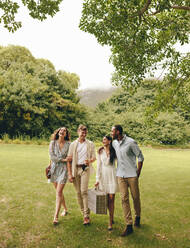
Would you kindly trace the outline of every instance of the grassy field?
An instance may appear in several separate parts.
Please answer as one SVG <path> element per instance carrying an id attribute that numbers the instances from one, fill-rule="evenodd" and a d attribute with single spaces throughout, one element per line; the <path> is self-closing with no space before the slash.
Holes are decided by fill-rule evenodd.
<path id="1" fill-rule="evenodd" d="M 70 214 L 65 217 L 60 218 L 60 224 L 54 228 L 52 221 L 55 204 L 55 192 L 53 186 L 47 183 L 45 176 L 44 170 L 48 162 L 48 146 L 30 145 L 0 144 L 0 248 L 13 247 L 80 248 L 96 247 L 103 248 L 109 247 L 148 248 L 190 248 L 190 150 L 155 149 L 142 147 L 145 158 L 144 166 L 140 180 L 141 197 L 142 205 L 142 227 L 138 229 L 131 236 L 123 238 L 119 236 L 125 227 L 119 193 L 116 197 L 115 223 L 113 232 L 107 232 L 108 216 L 91 214 L 92 224 L 88 227 L 82 226 L 82 218 L 77 204 L 75 191 L 72 184 L 68 183 L 64 191 L 68 207 Z M 95 181 L 95 176 L 91 178 L 90 185 L 92 187 Z"/>

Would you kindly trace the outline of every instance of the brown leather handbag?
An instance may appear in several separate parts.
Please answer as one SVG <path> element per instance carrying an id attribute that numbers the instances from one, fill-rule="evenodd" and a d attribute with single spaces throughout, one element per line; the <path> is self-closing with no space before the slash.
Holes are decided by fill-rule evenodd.
<path id="1" fill-rule="evenodd" d="M 50 179 L 51 177 L 51 161 L 50 164 L 46 167 L 45 171 L 47 179 Z"/>

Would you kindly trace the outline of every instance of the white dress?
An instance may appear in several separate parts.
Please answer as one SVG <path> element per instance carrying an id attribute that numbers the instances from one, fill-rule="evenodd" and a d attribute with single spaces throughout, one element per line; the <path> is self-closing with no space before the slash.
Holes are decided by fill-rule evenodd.
<path id="1" fill-rule="evenodd" d="M 98 152 L 97 159 L 97 169 L 96 178 L 96 182 L 99 182 L 99 189 L 103 191 L 108 194 L 115 194 L 118 190 L 118 186 L 116 177 L 116 173 L 115 160 L 112 165 L 109 160 L 111 159 L 109 158 L 111 157 L 107 156 L 105 149 L 102 149 L 100 155 Z"/>

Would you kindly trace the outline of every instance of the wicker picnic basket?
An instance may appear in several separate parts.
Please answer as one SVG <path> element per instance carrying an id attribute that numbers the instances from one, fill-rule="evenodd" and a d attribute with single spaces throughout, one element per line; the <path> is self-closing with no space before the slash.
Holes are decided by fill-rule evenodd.
<path id="1" fill-rule="evenodd" d="M 96 214 L 107 214 L 107 194 L 104 192 L 94 188 L 95 189 L 89 189 L 88 192 L 88 206 L 90 210 Z"/>

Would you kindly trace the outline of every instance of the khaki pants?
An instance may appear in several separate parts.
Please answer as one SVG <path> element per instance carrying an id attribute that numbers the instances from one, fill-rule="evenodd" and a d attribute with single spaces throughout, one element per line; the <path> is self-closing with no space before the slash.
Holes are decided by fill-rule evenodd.
<path id="1" fill-rule="evenodd" d="M 132 216 L 131 211 L 129 199 L 129 192 L 128 188 L 130 188 L 131 193 L 133 201 L 135 213 L 135 216 L 140 216 L 141 211 L 140 200 L 140 196 L 138 182 L 138 178 L 136 177 L 127 178 L 117 177 L 118 181 L 119 189 L 121 194 L 122 204 L 124 215 L 125 221 L 126 219 L 126 224 L 129 225 L 133 224 Z"/>
<path id="2" fill-rule="evenodd" d="M 79 205 L 81 209 L 81 211 L 84 217 L 89 217 L 89 213 L 90 213 L 88 206 L 88 185 L 90 174 L 90 172 L 89 167 L 87 170 L 83 171 L 82 168 L 78 168 L 77 170 L 77 174 L 75 178 L 73 183 L 77 193 L 77 197 Z"/>

